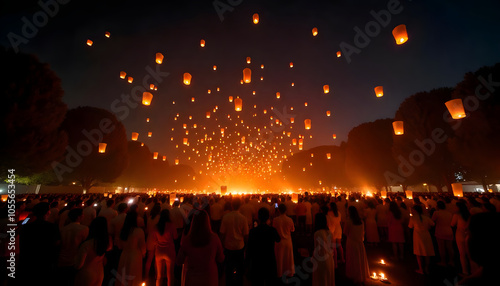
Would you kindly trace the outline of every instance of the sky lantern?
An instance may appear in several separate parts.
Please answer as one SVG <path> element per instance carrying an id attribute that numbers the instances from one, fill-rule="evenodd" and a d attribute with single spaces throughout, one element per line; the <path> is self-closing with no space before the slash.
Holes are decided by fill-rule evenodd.
<path id="1" fill-rule="evenodd" d="M 249 68 L 245 68 L 243 71 L 243 81 L 246 83 L 250 83 L 251 81 L 251 69 Z"/>
<path id="2" fill-rule="evenodd" d="M 341 51 L 337 51 L 336 55 L 337 57 L 341 57 Z"/>
<path id="3" fill-rule="evenodd" d="M 308 105 L 307 101 L 306 103 L 305 101 L 304 106 L 307 107 Z"/>
<path id="4" fill-rule="evenodd" d="M 333 139 L 336 139 L 337 135 L 336 137 L 336 134 L 334 134 L 332 135 Z"/>
<path id="5" fill-rule="evenodd" d="M 311 128 L 311 119 L 306 119 L 304 120 L 305 128 L 306 130 L 310 130 Z"/>
<path id="6" fill-rule="evenodd" d="M 213 65 L 213 70 L 216 71 L 217 70 L 217 66 L 215 65 Z"/>
<path id="7" fill-rule="evenodd" d="M 133 77 L 130 77 L 130 75 L 127 79 L 128 83 L 132 83 L 133 81 Z"/>
<path id="8" fill-rule="evenodd" d="M 184 73 L 183 76 L 183 83 L 186 85 L 190 85 L 191 83 L 191 81 L 192 77 L 190 73 Z"/>
<path id="9" fill-rule="evenodd" d="M 408 39 L 407 31 L 406 29 L 406 25 L 404 25 L 402 24 L 395 27 L 392 32 L 393 35 L 398 46 L 399 45 L 404 44 Z"/>
<path id="10" fill-rule="evenodd" d="M 249 64 L 251 63 L 251 57 L 247 57 L 246 59 L 246 63 Z"/>
<path id="11" fill-rule="evenodd" d="M 137 141 L 138 139 L 139 133 L 135 132 L 132 132 L 132 135 L 131 140 L 133 141 Z"/>
<path id="12" fill-rule="evenodd" d="M 150 117 L 146 118 L 146 122 L 150 122 L 150 118 L 148 118 Z"/>
<path id="13" fill-rule="evenodd" d="M 331 153 L 326 153 L 326 156 L 329 161 L 331 158 Z"/>
<path id="14" fill-rule="evenodd" d="M 120 77 L 121 79 L 125 79 L 127 73 L 125 71 L 121 71 L 120 73 Z"/>
<path id="15" fill-rule="evenodd" d="M 262 69 L 264 69 L 264 65 L 262 63 L 261 68 Z"/>
<path id="16" fill-rule="evenodd" d="M 150 90 L 154 90 L 155 88 L 154 84 L 150 84 Z"/>
<path id="17" fill-rule="evenodd" d="M 312 30 L 312 34 L 313 36 L 317 36 L 318 34 L 318 30 L 315 26 Z"/>
<path id="18" fill-rule="evenodd" d="M 241 98 L 237 98 L 234 100 L 235 106 L 235 110 L 237 111 L 241 111 L 242 109 L 242 100 Z"/>
<path id="19" fill-rule="evenodd" d="M 290 120 L 290 121 L 293 125 L 294 121 L 294 117 L 291 117 Z"/>
<path id="20" fill-rule="evenodd" d="M 458 119 L 465 118 L 466 116 L 463 104 L 462 99 L 458 98 L 460 99 L 454 99 L 446 102 L 445 104 L 453 119 Z"/>
<path id="21" fill-rule="evenodd" d="M 152 137 L 152 132 L 148 132 L 148 137 Z"/>
<path id="22" fill-rule="evenodd" d="M 330 117 L 331 116 L 331 112 L 329 111 L 330 110 L 326 111 L 326 116 Z"/>
<path id="23" fill-rule="evenodd" d="M 206 113 L 206 118 L 210 118 L 211 116 L 211 114 L 208 110 Z"/>
<path id="24" fill-rule="evenodd" d="M 179 160 L 177 157 L 174 161 L 175 166 L 176 165 L 179 165 Z"/>
<path id="25" fill-rule="evenodd" d="M 154 152 L 153 155 L 153 159 L 155 159 L 155 161 L 158 157 L 158 152 Z"/>
<path id="26" fill-rule="evenodd" d="M 89 39 L 88 39 L 86 43 L 88 46 L 92 46 L 93 45 L 93 41 Z"/>
<path id="27" fill-rule="evenodd" d="M 162 64 L 164 57 L 162 53 L 156 53 L 156 63 L 158 64 Z"/>
<path id="28" fill-rule="evenodd" d="M 290 62 L 289 67 L 292 68 L 293 68 L 293 62 Z"/>
<path id="29" fill-rule="evenodd" d="M 150 105 L 152 100 L 153 96 L 150 92 L 143 92 L 142 104 L 148 106 Z"/>
<path id="30" fill-rule="evenodd" d="M 99 143 L 99 147 L 98 150 L 99 148 L 99 153 L 105 153 L 107 145 L 107 143 Z"/>
<path id="31" fill-rule="evenodd" d="M 202 48 L 205 47 L 205 40 L 203 39 L 200 40 L 200 45 Z"/>
<path id="32" fill-rule="evenodd" d="M 276 92 L 276 98 L 279 99 L 280 97 L 280 92 Z"/>
<path id="33" fill-rule="evenodd" d="M 452 186 L 453 194 L 454 196 L 459 197 L 463 197 L 463 185 L 460 183 L 452 183 L 451 186 Z"/>
<path id="34" fill-rule="evenodd" d="M 184 145 L 188 145 L 188 138 L 183 138 L 183 143 Z"/>
<path id="35" fill-rule="evenodd" d="M 166 156 L 163 156 L 162 159 L 164 161 L 166 161 Z"/>
<path id="36" fill-rule="evenodd" d="M 407 190 L 405 191 L 406 197 L 407 199 L 412 200 L 413 200 L 413 191 L 409 190 Z"/>
<path id="37" fill-rule="evenodd" d="M 403 135 L 404 133 L 404 125 L 403 121 L 394 121 L 393 123 L 393 127 L 395 135 Z"/>
<path id="38" fill-rule="evenodd" d="M 141 147 L 145 146 L 144 145 L 143 141 L 142 143 L 141 141 Z"/>
<path id="39" fill-rule="evenodd" d="M 110 38 L 110 32 L 106 31 L 105 33 L 105 37 Z"/>
<path id="40" fill-rule="evenodd" d="M 254 15 L 253 13 L 253 22 L 254 24 L 258 24 L 259 22 L 259 14 L 255 13 Z"/>
<path id="41" fill-rule="evenodd" d="M 378 97 L 382 97 L 383 95 L 383 86 L 378 86 L 374 88 L 374 90 L 377 98 Z"/>
<path id="42" fill-rule="evenodd" d="M 228 99 L 230 103 L 233 102 L 233 96 L 229 96 Z"/>
<path id="43" fill-rule="evenodd" d="M 324 85 L 323 88 L 324 93 L 327 94 L 330 92 L 329 87 L 329 85 Z"/>
<path id="44" fill-rule="evenodd" d="M 192 97 L 191 100 L 191 102 L 195 102 L 195 97 Z"/>

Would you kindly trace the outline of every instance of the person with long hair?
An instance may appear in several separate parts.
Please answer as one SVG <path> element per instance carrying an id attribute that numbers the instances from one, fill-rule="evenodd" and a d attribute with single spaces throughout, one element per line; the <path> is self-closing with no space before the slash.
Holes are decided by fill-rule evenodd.
<path id="1" fill-rule="evenodd" d="M 397 260 L 398 258 L 403 261 L 404 255 L 404 251 L 405 235 L 403 225 L 403 215 L 400 208 L 396 202 L 392 201 L 389 205 L 388 224 L 388 239 L 392 244 L 393 255 L 393 259 Z M 399 249 L 399 255 L 397 254 Z"/>
<path id="2" fill-rule="evenodd" d="M 432 218 L 436 225 L 435 230 L 435 236 L 437 241 L 440 258 L 440 263 L 437 264 L 441 266 L 446 266 L 446 260 L 449 265 L 453 265 L 454 256 L 453 255 L 453 232 L 451 226 L 452 219 L 453 215 L 446 210 L 446 206 L 444 201 L 437 201 L 437 210 L 433 213 Z M 448 260 L 445 259 L 448 253 Z"/>
<path id="3" fill-rule="evenodd" d="M 363 284 L 369 276 L 369 266 L 363 241 L 364 239 L 364 225 L 362 220 L 355 206 L 349 206 L 348 210 L 349 218 L 346 224 L 345 232 L 347 237 L 346 246 L 346 276 L 351 279 L 357 284 Z"/>
<path id="4" fill-rule="evenodd" d="M 468 251 L 466 247 L 466 233 L 470 219 L 471 215 L 464 201 L 462 199 L 456 203 L 458 210 L 458 212 L 452 216 L 451 227 L 456 227 L 455 237 L 457 246 L 459 253 L 462 270 L 462 275 L 466 276 L 470 275 L 472 265 Z"/>
<path id="5" fill-rule="evenodd" d="M 224 255 L 222 245 L 218 236 L 212 232 L 209 219 L 207 212 L 203 210 L 199 210 L 193 217 L 189 233 L 183 238 L 179 252 L 176 258 L 176 264 L 181 265 L 186 263 L 187 267 L 185 282 L 185 286 L 199 285 L 212 286 L 218 286 L 218 274 L 217 263 L 222 263 L 224 260 Z"/>
<path id="6" fill-rule="evenodd" d="M 153 231 L 148 237 L 147 248 L 149 252 L 154 252 L 156 269 L 156 286 L 164 285 L 163 280 L 167 279 L 169 286 L 174 286 L 174 269 L 175 257 L 176 255 L 174 241 L 178 236 L 177 231 L 170 219 L 170 213 L 169 209 L 163 209 L 160 214 L 160 218 Z"/>
<path id="7" fill-rule="evenodd" d="M 366 242 L 370 245 L 372 244 L 376 246 L 380 241 L 377 222 L 376 218 L 377 216 L 377 211 L 374 204 L 373 200 L 369 199 L 371 200 L 367 200 L 367 208 L 364 209 L 365 226 Z"/>
<path id="8" fill-rule="evenodd" d="M 334 252 L 334 256 L 335 266 L 338 267 L 337 259 L 337 255 L 340 255 L 340 259 L 341 263 L 345 263 L 344 251 L 341 243 L 342 235 L 342 228 L 341 224 L 342 216 L 338 209 L 337 205 L 334 201 L 329 204 L 330 208 L 327 213 L 327 222 L 329 229 L 332 234 L 333 241 L 335 244 Z"/>
<path id="9" fill-rule="evenodd" d="M 275 253 L 277 261 L 277 276 L 281 278 L 284 281 L 291 277 L 295 274 L 295 269 L 293 251 L 293 245 L 292 241 L 291 232 L 295 231 L 294 223 L 292 219 L 286 215 L 287 211 L 287 208 L 285 204 L 280 204 L 278 207 L 280 215 L 273 220 L 273 227 L 275 227 L 279 234 L 281 239 L 280 242 L 275 244 Z"/>
<path id="10" fill-rule="evenodd" d="M 133 211 L 129 211 L 126 217 L 120 234 L 120 238 L 119 242 L 121 245 L 122 252 L 119 261 L 115 285 L 139 285 L 142 280 L 142 260 L 146 253 L 146 247 L 144 231 L 137 226 L 137 212 Z"/>
<path id="11" fill-rule="evenodd" d="M 435 255 L 431 236 L 429 230 L 431 226 L 434 226 L 434 222 L 428 217 L 423 215 L 423 207 L 419 204 L 415 204 L 413 207 L 413 212 L 409 222 L 409 228 L 414 228 L 413 235 L 413 251 L 416 256 L 419 268 L 415 271 L 420 274 L 429 273 L 430 257 Z M 422 257 L 425 257 L 425 268 L 422 267 Z"/>
<path id="12" fill-rule="evenodd" d="M 90 224 L 88 237 L 86 239 L 80 246 L 77 254 L 75 267 L 78 271 L 75 278 L 75 286 L 99 286 L 102 284 L 104 277 L 104 263 L 105 253 L 110 250 L 112 245 L 108 233 L 106 217 L 96 217 Z"/>
<path id="13" fill-rule="evenodd" d="M 334 242 L 335 240 L 327 224 L 327 216 L 323 213 L 317 213 L 315 217 L 314 247 L 312 259 L 314 259 L 317 265 L 314 269 L 312 275 L 312 286 L 335 286 L 335 264 L 334 257 L 335 253 L 334 251 L 335 247 Z"/>
<path id="14" fill-rule="evenodd" d="M 153 205 L 153 206 L 147 218 L 147 227 L 146 236 L 148 237 L 153 234 L 154 231 L 159 221 L 160 217 L 160 213 L 162 209 L 161 204 L 158 202 Z M 147 248 L 147 253 L 146 257 L 145 266 L 144 277 L 148 277 L 154 256 L 154 249 L 150 250 L 151 249 Z"/>

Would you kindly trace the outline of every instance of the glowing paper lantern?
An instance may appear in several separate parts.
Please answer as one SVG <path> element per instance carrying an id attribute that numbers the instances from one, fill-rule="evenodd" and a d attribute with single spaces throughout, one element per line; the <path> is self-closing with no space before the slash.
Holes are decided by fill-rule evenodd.
<path id="1" fill-rule="evenodd" d="M 158 152 L 154 152 L 153 155 L 153 159 L 155 159 L 155 161 L 158 157 Z"/>
<path id="2" fill-rule="evenodd" d="M 214 72 L 215 71 L 217 70 L 217 66 L 215 64 L 213 67 Z"/>
<path id="3" fill-rule="evenodd" d="M 404 125 L 403 121 L 394 121 L 393 123 L 393 127 L 395 135 L 403 135 L 404 133 Z"/>
<path id="4" fill-rule="evenodd" d="M 310 130 L 311 128 L 311 119 L 306 119 L 304 120 L 305 128 L 306 130 Z"/>
<path id="5" fill-rule="evenodd" d="M 297 203 L 298 203 L 298 194 L 294 193 L 293 195 L 292 193 L 292 202 Z"/>
<path id="6" fill-rule="evenodd" d="M 88 39 L 86 43 L 87 43 L 88 46 L 92 46 L 93 45 L 93 41 L 89 39 Z"/>
<path id="7" fill-rule="evenodd" d="M 247 64 L 250 64 L 251 63 L 251 59 L 252 58 L 248 57 L 246 59 Z"/>
<path id="8" fill-rule="evenodd" d="M 408 39 L 408 35 L 407 33 L 406 26 L 402 24 L 395 27 L 392 32 L 393 35 L 397 44 L 400 45 L 405 43 Z"/>
<path id="9" fill-rule="evenodd" d="M 237 98 L 234 100 L 235 106 L 235 110 L 237 111 L 241 111 L 242 109 L 242 100 L 241 98 Z"/>
<path id="10" fill-rule="evenodd" d="M 146 122 L 149 122 L 151 120 L 148 118 L 146 118 Z"/>
<path id="11" fill-rule="evenodd" d="M 176 158 L 174 161 L 174 163 L 175 165 L 179 165 L 179 159 Z"/>
<path id="12" fill-rule="evenodd" d="M 280 92 L 276 92 L 276 98 L 279 99 L 280 97 Z"/>
<path id="13" fill-rule="evenodd" d="M 374 90 L 377 98 L 378 97 L 382 97 L 383 95 L 383 86 L 378 86 L 374 88 Z"/>
<path id="14" fill-rule="evenodd" d="M 210 111 L 206 112 L 206 118 L 210 118 L 211 117 L 211 113 L 209 112 Z"/>
<path id="15" fill-rule="evenodd" d="M 99 147 L 98 150 L 99 148 L 99 153 L 105 153 L 107 145 L 107 143 L 99 143 Z"/>
<path id="16" fill-rule="evenodd" d="M 261 68 L 262 69 L 264 69 L 264 65 L 262 63 Z"/>
<path id="17" fill-rule="evenodd" d="M 327 153 L 326 156 L 329 161 L 331 158 L 331 153 Z"/>
<path id="18" fill-rule="evenodd" d="M 291 116 L 290 121 L 293 125 L 294 121 L 294 118 L 292 117 Z"/>
<path id="19" fill-rule="evenodd" d="M 110 38 L 110 32 L 105 31 L 107 32 L 105 32 L 105 37 Z"/>
<path id="20" fill-rule="evenodd" d="M 258 24 L 259 22 L 259 16 L 256 12 L 254 15 L 253 13 L 253 22 L 254 24 Z"/>
<path id="21" fill-rule="evenodd" d="M 150 90 L 154 90 L 155 88 L 154 84 L 150 84 Z"/>
<path id="22" fill-rule="evenodd" d="M 133 141 L 137 141 L 138 139 L 139 133 L 133 132 L 132 131 L 132 136 L 131 140 Z"/>
<path id="23" fill-rule="evenodd" d="M 463 197 L 463 185 L 460 183 L 452 183 L 451 186 L 452 184 L 453 195 L 457 197 Z"/>
<path id="24" fill-rule="evenodd" d="M 150 105 L 152 100 L 153 96 L 150 92 L 143 92 L 143 95 L 142 104 L 148 106 Z"/>
<path id="25" fill-rule="evenodd" d="M 188 145 L 188 138 L 183 138 L 183 143 L 184 145 Z"/>
<path id="26" fill-rule="evenodd" d="M 334 134 L 332 135 L 333 139 L 336 139 L 336 134 Z"/>
<path id="27" fill-rule="evenodd" d="M 328 110 L 327 112 L 326 110 L 326 114 L 329 118 L 331 116 L 331 112 Z"/>
<path id="28" fill-rule="evenodd" d="M 324 93 L 327 94 L 328 94 L 330 90 L 329 89 L 329 85 L 324 85 L 323 88 Z"/>
<path id="29" fill-rule="evenodd" d="M 200 40 L 200 45 L 201 47 L 205 47 L 205 40 L 201 39 L 203 40 Z"/>
<path id="30" fill-rule="evenodd" d="M 466 116 L 464 109 L 463 102 L 462 104 L 462 99 L 452 99 L 454 100 L 447 101 L 445 104 L 453 119 L 458 119 L 465 118 Z"/>
<path id="31" fill-rule="evenodd" d="M 125 79 L 126 75 L 126 72 L 122 71 L 120 73 L 120 77 L 121 79 Z"/>
<path id="32" fill-rule="evenodd" d="M 133 81 L 133 77 L 130 77 L 130 75 L 127 79 L 128 83 L 132 83 Z"/>
<path id="33" fill-rule="evenodd" d="M 229 102 L 233 102 L 233 96 L 229 96 L 228 98 Z"/>
<path id="34" fill-rule="evenodd" d="M 387 191 L 381 191 L 381 197 L 382 199 L 386 199 L 387 197 Z"/>
<path id="35" fill-rule="evenodd" d="M 164 57 L 162 53 L 156 53 L 156 63 L 158 64 L 162 64 Z"/>
<path id="36" fill-rule="evenodd" d="M 315 26 L 312 30 L 312 34 L 313 36 L 317 36 L 318 34 L 318 30 Z"/>
<path id="37" fill-rule="evenodd" d="M 341 57 L 341 51 L 337 51 L 337 54 L 336 52 L 337 57 Z"/>
<path id="38" fill-rule="evenodd" d="M 413 198 L 413 192 L 411 190 L 407 190 L 405 191 L 406 197 L 407 199 L 412 200 Z"/>
<path id="39" fill-rule="evenodd" d="M 148 132 L 148 137 L 152 137 L 152 132 Z"/>
<path id="40" fill-rule="evenodd" d="M 293 68 L 293 62 L 290 62 L 289 67 L 292 68 Z"/>
<path id="41" fill-rule="evenodd" d="M 184 73 L 183 76 L 183 83 L 186 85 L 190 85 L 192 77 L 190 73 Z"/>
<path id="42" fill-rule="evenodd" d="M 163 156 L 162 159 L 164 161 L 166 161 L 166 156 Z"/>
<path id="43" fill-rule="evenodd" d="M 250 83 L 251 81 L 251 69 L 249 68 L 245 68 L 243 71 L 243 81 L 246 83 Z"/>

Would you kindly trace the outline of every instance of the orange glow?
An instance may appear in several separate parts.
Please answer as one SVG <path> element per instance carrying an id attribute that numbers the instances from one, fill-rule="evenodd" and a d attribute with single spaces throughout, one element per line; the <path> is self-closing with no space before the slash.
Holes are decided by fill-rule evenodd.
<path id="1" fill-rule="evenodd" d="M 405 43 L 408 39 L 408 33 L 407 35 L 406 25 L 402 25 L 404 24 L 396 26 L 393 30 L 392 33 L 395 39 L 397 45 L 401 45 Z"/>
<path id="2" fill-rule="evenodd" d="M 318 30 L 315 26 L 312 30 L 312 34 L 313 36 L 317 36 L 318 34 Z"/>
<path id="3" fill-rule="evenodd" d="M 332 135 L 333 139 L 336 139 L 337 135 L 336 137 L 336 134 L 334 134 Z"/>
<path id="4" fill-rule="evenodd" d="M 152 100 L 153 96 L 150 92 L 143 92 L 143 95 L 142 104 L 148 106 L 150 105 Z"/>
<path id="5" fill-rule="evenodd" d="M 152 132 L 148 132 L 148 137 L 152 137 Z"/>
<path id="6" fill-rule="evenodd" d="M 249 64 L 251 63 L 251 57 L 247 57 L 246 59 L 246 63 Z"/>
<path id="7" fill-rule="evenodd" d="M 289 67 L 292 68 L 293 68 L 293 62 L 290 62 Z"/>
<path id="8" fill-rule="evenodd" d="M 200 41 L 200 45 L 201 47 L 205 47 L 205 40 L 201 39 Z"/>
<path id="9" fill-rule="evenodd" d="M 156 63 L 158 64 L 162 64 L 164 57 L 162 53 L 156 53 Z"/>
<path id="10" fill-rule="evenodd" d="M 453 195 L 457 197 L 463 197 L 463 185 L 460 183 L 452 183 L 451 186 L 452 184 Z"/>
<path id="11" fill-rule="evenodd" d="M 105 37 L 110 38 L 110 32 L 105 31 L 107 32 L 105 32 Z"/>
<path id="12" fill-rule="evenodd" d="M 215 64 L 213 67 L 214 72 L 215 71 L 217 70 L 217 66 Z"/>
<path id="13" fill-rule="evenodd" d="M 378 86 L 374 88 L 374 90 L 377 98 L 378 97 L 382 97 L 384 95 L 383 90 L 383 86 Z"/>
<path id="14" fill-rule="evenodd" d="M 311 128 L 311 119 L 306 119 L 304 120 L 305 128 L 306 130 L 310 130 Z"/>
<path id="15" fill-rule="evenodd" d="M 129 75 L 128 80 L 127 78 L 128 83 L 132 83 L 133 81 L 133 77 L 130 77 Z"/>
<path id="16" fill-rule="evenodd" d="M 259 14 L 255 13 L 254 15 L 253 13 L 253 22 L 254 24 L 258 24 L 259 22 Z"/>
<path id="17" fill-rule="evenodd" d="M 330 92 L 329 85 L 324 85 L 323 88 L 324 93 L 327 94 Z"/>
<path id="18" fill-rule="evenodd" d="M 235 111 L 241 111 L 242 109 L 242 100 L 241 98 L 237 98 L 234 100 L 235 102 L 234 101 L 235 105 Z"/>
<path id="19" fill-rule="evenodd" d="M 330 110 L 326 111 L 326 116 L 329 117 L 331 116 L 331 112 L 329 111 Z"/>
<path id="20" fill-rule="evenodd" d="M 406 197 L 407 199 L 412 200 L 413 198 L 413 192 L 411 190 L 407 190 L 405 191 Z"/>
<path id="21" fill-rule="evenodd" d="M 243 81 L 246 83 L 250 83 L 251 81 L 251 69 L 249 68 L 245 68 L 243 71 Z"/>
<path id="22" fill-rule="evenodd" d="M 133 132 L 132 133 L 131 140 L 133 141 L 137 141 L 138 139 L 139 133 Z"/>
<path id="23" fill-rule="evenodd" d="M 186 85 L 190 85 L 191 83 L 191 81 L 192 77 L 190 73 L 184 73 L 183 76 L 183 83 Z"/>
<path id="24" fill-rule="evenodd" d="M 458 119 L 465 118 L 466 116 L 464 109 L 463 102 L 462 104 L 462 99 L 452 99 L 454 100 L 447 101 L 445 104 L 453 119 Z"/>
<path id="25" fill-rule="evenodd" d="M 280 97 L 280 92 L 276 92 L 276 98 L 279 99 Z"/>
<path id="26" fill-rule="evenodd" d="M 107 145 L 107 143 L 99 143 L 99 153 L 105 153 Z"/>
<path id="27" fill-rule="evenodd" d="M 154 152 L 153 155 L 153 159 L 155 159 L 155 161 L 158 157 L 158 152 Z"/>
<path id="28" fill-rule="evenodd" d="M 331 158 L 331 153 L 327 153 L 326 156 L 329 161 Z"/>
<path id="29" fill-rule="evenodd" d="M 86 43 L 88 46 L 92 46 L 93 45 L 93 41 L 89 39 L 88 39 Z"/>
<path id="30" fill-rule="evenodd" d="M 123 71 L 120 72 L 120 77 L 121 79 L 125 79 L 127 73 Z"/>
<path id="31" fill-rule="evenodd" d="M 337 51 L 337 54 L 336 52 L 337 57 L 341 57 L 341 51 Z"/>
<path id="32" fill-rule="evenodd" d="M 404 133 L 404 122 L 402 121 L 394 121 L 393 123 L 393 127 L 395 135 L 403 135 Z"/>

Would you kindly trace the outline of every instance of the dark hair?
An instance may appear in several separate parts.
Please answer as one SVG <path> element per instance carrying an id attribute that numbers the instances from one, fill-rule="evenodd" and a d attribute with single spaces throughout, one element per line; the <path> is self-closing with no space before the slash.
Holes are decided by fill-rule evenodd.
<path id="1" fill-rule="evenodd" d="M 126 241 L 134 229 L 137 228 L 137 212 L 133 211 L 129 211 L 126 216 L 122 229 L 120 233 L 120 238 L 122 241 Z"/>
<path id="2" fill-rule="evenodd" d="M 106 205 L 108 208 L 112 206 L 114 204 L 114 200 L 112 199 L 108 199 L 106 203 Z"/>
<path id="3" fill-rule="evenodd" d="M 394 218 L 398 220 L 401 219 L 402 215 L 401 211 L 396 202 L 391 202 L 389 205 L 389 209 L 394 217 Z"/>
<path id="4" fill-rule="evenodd" d="M 89 227 L 89 234 L 86 240 L 94 239 L 94 249 L 97 255 L 100 256 L 104 255 L 107 250 L 109 246 L 109 239 L 107 225 L 107 221 L 105 217 L 96 217 L 91 223 Z"/>
<path id="5" fill-rule="evenodd" d="M 444 202 L 440 200 L 440 201 L 437 202 L 437 208 L 441 210 L 444 210 L 446 207 Z"/>
<path id="6" fill-rule="evenodd" d="M 260 222 L 260 224 L 265 224 L 269 218 L 270 216 L 269 210 L 267 208 L 263 207 L 259 209 L 258 214 L 258 218 Z"/>
<path id="7" fill-rule="evenodd" d="M 372 209 L 375 209 L 375 205 L 373 201 L 372 200 L 368 200 L 367 202 L 367 206 Z"/>
<path id="8" fill-rule="evenodd" d="M 162 235 L 164 234 L 165 228 L 167 222 L 171 222 L 169 211 L 168 209 L 165 209 L 161 211 L 159 220 L 156 226 L 157 226 L 158 232 Z"/>
<path id="9" fill-rule="evenodd" d="M 280 203 L 278 207 L 280 214 L 285 214 L 287 209 L 285 204 L 282 203 L 281 205 Z"/>
<path id="10" fill-rule="evenodd" d="M 338 208 L 335 202 L 331 202 L 330 204 L 330 208 L 334 214 L 336 218 L 337 217 L 339 216 L 338 209 Z"/>
<path id="11" fill-rule="evenodd" d="M 407 210 L 407 207 L 405 203 L 403 201 L 400 205 L 401 208 Z"/>
<path id="12" fill-rule="evenodd" d="M 356 208 L 357 207 L 351 206 L 349 206 L 348 210 L 349 216 L 354 225 L 361 225 L 362 223 L 362 221 Z"/>
<path id="13" fill-rule="evenodd" d="M 413 210 L 415 210 L 417 214 L 420 221 L 422 221 L 422 219 L 423 209 L 421 205 L 416 204 L 413 206 Z"/>
<path id="14" fill-rule="evenodd" d="M 193 217 L 189 233 L 187 238 L 191 243 L 193 247 L 203 247 L 209 244 L 212 237 L 212 233 L 210 224 L 209 217 L 206 211 L 201 210 L 194 214 Z"/>
<path id="15" fill-rule="evenodd" d="M 232 208 L 234 211 L 238 210 L 241 204 L 241 200 L 238 198 L 233 198 L 232 202 L 231 203 Z"/>
<path id="16" fill-rule="evenodd" d="M 128 207 L 126 203 L 121 203 L 119 204 L 117 209 L 119 213 L 121 213 L 127 210 L 127 206 Z"/>
<path id="17" fill-rule="evenodd" d="M 320 212 L 315 215 L 315 231 L 322 230 L 322 229 L 329 230 L 327 223 L 327 218 L 325 214 Z"/>
<path id="18" fill-rule="evenodd" d="M 71 209 L 68 213 L 68 218 L 71 220 L 69 221 L 75 222 L 78 218 L 79 217 L 83 214 L 83 210 L 80 208 L 73 208 L 75 209 Z"/>
<path id="19" fill-rule="evenodd" d="M 158 215 L 160 214 L 161 210 L 161 205 L 159 203 L 155 203 L 150 213 L 151 220 L 152 219 L 153 219 Z"/>
<path id="20" fill-rule="evenodd" d="M 458 212 L 462 218 L 466 221 L 470 218 L 471 215 L 470 214 L 469 210 L 468 210 L 466 205 L 463 201 L 459 201 L 456 203 L 457 209 L 458 207 Z"/>
<path id="21" fill-rule="evenodd" d="M 39 219 L 43 219 L 44 216 L 48 213 L 49 209 L 49 204 L 46 202 L 41 202 L 34 206 L 32 210 L 34 216 L 38 218 Z"/>

